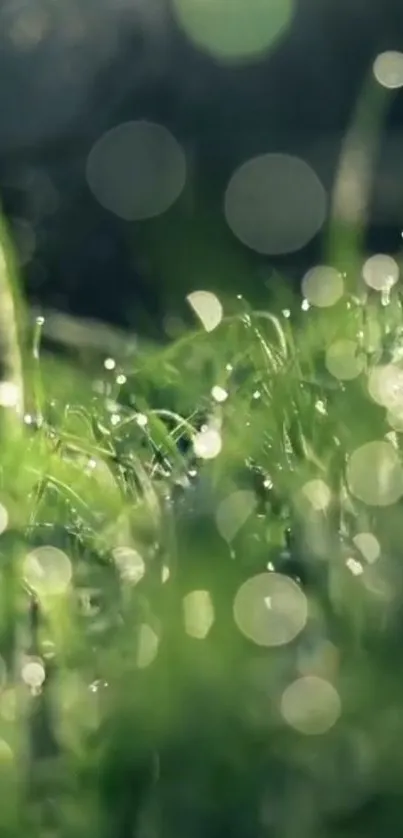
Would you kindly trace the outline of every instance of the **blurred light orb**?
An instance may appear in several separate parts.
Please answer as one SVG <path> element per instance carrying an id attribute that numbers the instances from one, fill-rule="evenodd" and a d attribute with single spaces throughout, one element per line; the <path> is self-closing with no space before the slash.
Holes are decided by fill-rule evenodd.
<path id="1" fill-rule="evenodd" d="M 222 440 L 220 432 L 216 429 L 212 427 L 208 427 L 202 430 L 194 437 L 193 444 L 193 448 L 195 456 L 201 459 L 208 460 L 213 459 L 219 455 L 222 449 Z"/>
<path id="2" fill-rule="evenodd" d="M 150 219 L 164 213 L 177 199 L 185 186 L 186 176 L 186 161 L 184 152 L 174 137 L 163 125 L 141 120 L 124 123 L 109 130 L 95 143 L 88 157 L 86 171 L 88 185 L 99 203 L 105 208 L 126 221 Z"/>
<path id="3" fill-rule="evenodd" d="M 397 262 L 391 256 L 384 254 L 376 254 L 366 260 L 362 269 L 362 273 L 364 280 L 368 286 L 377 291 L 382 291 L 389 290 L 395 285 L 399 278 L 399 268 Z"/>
<path id="4" fill-rule="evenodd" d="M 23 665 L 21 674 L 23 680 L 26 685 L 33 689 L 39 689 L 44 682 L 46 676 L 44 667 L 40 660 L 29 660 Z"/>
<path id="5" fill-rule="evenodd" d="M 9 518 L 7 510 L 4 506 L 4 505 L 0 503 L 0 535 L 5 531 L 8 525 Z"/>
<path id="6" fill-rule="evenodd" d="M 347 466 L 346 475 L 349 488 L 354 496 L 369 506 L 385 506 L 393 504 L 400 498 L 403 492 L 403 470 L 397 452 L 388 441 L 372 441 L 355 450 L 350 457 Z"/>
<path id="7" fill-rule="evenodd" d="M 187 300 L 193 310 L 201 323 L 206 332 L 212 332 L 221 323 L 223 316 L 223 309 L 220 301 L 215 294 L 207 291 L 196 291 L 191 293 L 187 296 Z"/>
<path id="8" fill-rule="evenodd" d="M 139 633 L 137 653 L 137 666 L 140 668 L 146 668 L 153 662 L 156 657 L 158 651 L 159 641 L 158 635 L 156 633 L 148 624 L 145 623 L 140 626 Z"/>
<path id="9" fill-rule="evenodd" d="M 233 493 L 228 497 L 221 501 L 217 509 L 216 518 L 217 529 L 224 540 L 231 542 L 245 523 L 257 505 L 257 500 L 254 492 L 247 490 L 240 490 Z"/>
<path id="10" fill-rule="evenodd" d="M 187 594 L 183 599 L 183 603 L 185 630 L 188 635 L 196 639 L 205 639 L 209 632 L 214 621 L 214 609 L 210 593 L 205 590 L 196 590 Z"/>
<path id="11" fill-rule="evenodd" d="M 138 584 L 144 576 L 145 572 L 145 564 L 141 555 L 133 548 L 124 546 L 120 546 L 113 549 L 113 557 L 122 579 L 132 584 Z"/>
<path id="12" fill-rule="evenodd" d="M 390 89 L 396 89 L 403 86 L 403 53 L 396 51 L 385 51 L 377 56 L 373 65 L 373 72 L 376 79 L 383 87 Z"/>
<path id="13" fill-rule="evenodd" d="M 228 397 L 228 392 L 223 388 L 219 386 L 214 386 L 212 389 L 211 394 L 214 400 L 218 403 L 222 403 L 226 401 Z"/>
<path id="14" fill-rule="evenodd" d="M 338 692 L 331 683 L 324 679 L 314 675 L 307 675 L 296 680 L 285 689 L 281 699 L 281 711 L 285 721 L 299 733 L 307 735 L 317 735 L 324 734 L 332 728 L 341 715 L 341 702 Z"/>
<path id="15" fill-rule="evenodd" d="M 303 629 L 307 620 L 308 608 L 306 596 L 296 583 L 288 577 L 275 572 L 270 572 L 257 575 L 249 579 L 239 588 L 234 601 L 234 619 L 241 632 L 249 639 L 258 645 L 268 647 L 280 646 L 291 642 Z"/>
<path id="16" fill-rule="evenodd" d="M 7 408 L 15 408 L 19 403 L 21 395 L 20 393 L 20 389 L 14 382 L 4 381 L 0 381 L 0 406 Z"/>
<path id="17" fill-rule="evenodd" d="M 190 40 L 199 48 L 220 61 L 230 61 L 246 59 L 262 54 L 273 45 L 291 21 L 294 9 L 294 0 L 230 0 L 173 0 L 173 11 L 179 26 Z"/>
<path id="18" fill-rule="evenodd" d="M 392 363 L 391 364 L 379 365 L 374 366 L 369 372 L 367 385 L 369 394 L 374 401 L 393 412 L 399 412 L 403 410 L 403 369 Z"/>
<path id="19" fill-rule="evenodd" d="M 381 550 L 380 545 L 376 537 L 371 532 L 363 532 L 353 536 L 353 542 L 357 548 L 369 564 L 372 564 L 379 558 Z"/>
<path id="20" fill-rule="evenodd" d="M 305 483 L 302 489 L 302 494 L 309 502 L 312 507 L 315 511 L 324 511 L 328 506 L 331 500 L 331 490 L 325 482 L 319 479 L 315 479 Z"/>
<path id="21" fill-rule="evenodd" d="M 67 555 L 61 550 L 52 546 L 41 546 L 28 553 L 24 561 L 23 570 L 24 579 L 30 588 L 40 595 L 54 595 L 64 593 L 68 588 L 70 584 L 72 576 L 72 567 L 71 562 Z"/>
<path id="22" fill-rule="evenodd" d="M 358 346 L 354 341 L 348 340 L 338 340 L 329 346 L 326 351 L 325 361 L 327 369 L 333 377 L 343 381 L 352 380 L 361 374 L 364 368 L 365 362 L 365 358 L 363 354 L 357 354 Z"/>
<path id="23" fill-rule="evenodd" d="M 233 233 L 242 243 L 258 253 L 269 255 L 280 255 L 294 252 L 305 246 L 320 230 L 325 220 L 327 208 L 327 200 L 325 190 L 316 174 L 306 162 L 296 157 L 285 154 L 269 153 L 250 159 L 237 169 L 230 180 L 225 194 L 224 209 L 226 220 Z"/>
<path id="24" fill-rule="evenodd" d="M 302 282 L 302 290 L 304 297 L 308 300 L 310 304 L 321 308 L 330 307 L 337 303 L 341 298 L 344 292 L 344 283 L 342 275 L 333 267 L 324 265 L 319 265 L 308 271 L 304 276 Z"/>

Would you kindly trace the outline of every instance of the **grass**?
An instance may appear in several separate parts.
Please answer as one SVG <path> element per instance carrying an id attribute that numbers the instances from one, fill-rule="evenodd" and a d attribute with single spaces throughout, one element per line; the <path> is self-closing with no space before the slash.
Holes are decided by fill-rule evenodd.
<path id="1" fill-rule="evenodd" d="M 350 265 L 342 299 L 330 309 L 302 309 L 299 301 L 279 297 L 272 311 L 254 311 L 243 298 L 225 300 L 225 318 L 211 334 L 196 326 L 166 348 L 136 345 L 116 333 L 55 318 L 24 320 L 13 275 L 11 253 L 3 234 L 4 265 L 0 287 L 4 310 L 17 312 L 1 321 L 3 378 L 18 387 L 17 411 L 3 406 L 0 457 L 0 501 L 9 521 L 0 538 L 0 649 L 3 677 L 0 695 L 0 836 L 150 838 L 187 836 L 313 838 L 401 833 L 402 736 L 400 651 L 402 635 L 401 504 L 370 506 L 350 491 L 347 468 L 355 449 L 372 440 L 385 440 L 401 460 L 401 434 L 390 426 L 392 416 L 368 395 L 369 374 L 378 364 L 401 364 L 402 308 L 398 286 L 386 297 L 364 288 L 358 272 L 362 228 L 351 230 L 337 212 L 329 240 L 330 252 Z M 269 568 L 295 580 L 307 597 L 308 623 L 301 635 L 281 648 L 259 647 L 240 634 L 233 617 L 234 599 L 242 583 Z M 283 692 L 300 673 L 321 676 L 336 687 L 343 708 L 338 723 L 322 736 L 301 735 L 286 723 L 280 711 Z M 44 545 L 64 552 L 73 577 L 58 593 L 26 558 Z M 326 368 L 326 351 L 338 340 L 354 340 L 363 370 L 352 381 L 340 381 Z M 221 436 L 222 451 L 209 461 L 195 457 L 198 436 L 205 425 Z M 374 565 L 364 559 L 353 538 L 368 531 L 380 541 L 381 556 Z M 191 625 L 206 639 L 185 632 L 184 601 L 194 591 L 209 592 L 215 616 L 211 628 L 203 597 L 189 599 Z M 330 503 L 315 511 L 302 490 L 313 479 L 328 486 Z M 28 687 L 21 675 L 27 662 L 39 663 L 45 671 L 45 681 Z M 63 353 L 51 351 L 44 336 L 62 333 L 71 346 Z M 219 404 L 212 394 L 214 386 L 226 391 L 228 397 Z M 388 480 L 374 463 L 374 483 Z M 104 341 L 113 360 L 105 365 Z M 121 564 L 128 552 L 135 565 Z"/>

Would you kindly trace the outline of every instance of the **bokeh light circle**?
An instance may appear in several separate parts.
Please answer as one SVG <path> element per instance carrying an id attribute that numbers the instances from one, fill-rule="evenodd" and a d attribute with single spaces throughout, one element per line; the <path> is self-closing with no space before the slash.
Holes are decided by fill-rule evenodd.
<path id="1" fill-rule="evenodd" d="M 306 624 L 308 608 L 305 595 L 296 582 L 286 576 L 273 572 L 258 574 L 249 579 L 239 588 L 234 601 L 234 619 L 241 632 L 249 639 L 261 646 L 272 647 L 284 645 L 292 641 L 302 630 Z"/>
<path id="2" fill-rule="evenodd" d="M 385 506 L 393 504 L 400 498 L 403 492 L 403 470 L 397 452 L 390 443 L 383 441 L 373 441 L 365 444 L 353 452 L 348 461 L 346 473 L 348 485 L 352 494 L 360 500 L 370 506 Z"/>
<path id="3" fill-rule="evenodd" d="M 403 369 L 394 364 L 387 364 L 373 366 L 368 375 L 368 390 L 371 397 L 377 403 L 393 412 L 401 412 L 403 408 Z"/>
<path id="4" fill-rule="evenodd" d="M 24 562 L 23 569 L 24 579 L 30 588 L 40 595 L 47 595 L 60 594 L 66 591 L 70 583 L 72 576 L 72 567 L 71 562 L 67 555 L 61 550 L 52 546 L 43 546 L 35 549 L 26 555 Z"/>
<path id="5" fill-rule="evenodd" d="M 214 608 L 210 593 L 206 590 L 196 590 L 188 593 L 183 600 L 184 620 L 186 633 L 191 637 L 202 640 L 206 638 L 214 621 Z"/>
<path id="6" fill-rule="evenodd" d="M 365 359 L 363 354 L 358 354 L 358 346 L 354 341 L 348 340 L 338 340 L 331 344 L 326 351 L 325 363 L 328 370 L 334 378 L 345 381 L 352 380 L 358 376 L 363 370 L 365 363 Z"/>
<path id="7" fill-rule="evenodd" d="M 395 285 L 399 278 L 399 268 L 397 262 L 390 256 L 386 254 L 375 254 L 366 260 L 363 266 L 362 273 L 364 279 L 367 285 L 375 290 L 380 291 L 390 290 Z"/>
<path id="8" fill-rule="evenodd" d="M 374 62 L 373 67 L 374 75 L 379 84 L 389 89 L 395 89 L 403 86 L 403 53 L 396 51 L 385 51 L 377 56 Z"/>
<path id="9" fill-rule="evenodd" d="M 284 154 L 265 154 L 246 161 L 236 170 L 229 182 L 225 196 L 224 209 L 227 222 L 234 235 L 244 244 L 258 253 L 270 255 L 279 255 L 295 252 L 308 243 L 320 230 L 325 220 L 327 205 L 326 193 L 318 177 L 309 165 L 299 158 Z"/>
<path id="10" fill-rule="evenodd" d="M 124 220 L 130 221 L 153 218 L 165 212 L 177 199 L 184 188 L 186 177 L 186 162 L 184 152 L 172 134 L 162 125 L 142 120 L 124 123 L 109 130 L 95 143 L 88 157 L 86 171 L 88 185 L 101 205 Z"/>
<path id="11" fill-rule="evenodd" d="M 330 307 L 337 303 L 344 293 L 344 284 L 342 275 L 334 267 L 323 265 L 319 265 L 308 271 L 304 276 L 302 282 L 302 292 L 310 304 L 321 308 Z"/>
<path id="12" fill-rule="evenodd" d="M 331 500 L 331 491 L 327 484 L 322 479 L 312 479 L 314 480 L 307 481 L 302 488 L 301 492 L 303 497 L 307 499 L 311 507 L 317 512 L 326 510 Z"/>
<path id="13" fill-rule="evenodd" d="M 381 550 L 380 545 L 376 537 L 371 532 L 363 532 L 355 535 L 353 539 L 354 544 L 369 564 L 372 564 L 379 558 Z"/>
<path id="14" fill-rule="evenodd" d="M 263 53 L 278 39 L 292 19 L 294 4 L 292 0 L 230 0 L 173 0 L 173 11 L 179 26 L 196 46 L 218 59 L 225 61 L 248 58 Z"/>
<path id="15" fill-rule="evenodd" d="M 141 555 L 133 548 L 129 546 L 120 546 L 113 549 L 113 557 L 122 579 L 132 584 L 136 584 L 141 581 L 145 573 L 145 564 Z"/>
<path id="16" fill-rule="evenodd" d="M 309 675 L 297 679 L 286 688 L 281 698 L 281 712 L 286 722 L 298 732 L 307 735 L 317 735 L 324 734 L 334 726 L 341 714 L 341 702 L 337 691 L 331 683 L 324 679 L 314 675 Z"/>

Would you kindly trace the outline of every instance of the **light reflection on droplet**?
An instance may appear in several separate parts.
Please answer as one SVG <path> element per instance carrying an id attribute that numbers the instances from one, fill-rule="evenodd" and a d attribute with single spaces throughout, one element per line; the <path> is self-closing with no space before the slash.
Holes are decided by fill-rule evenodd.
<path id="1" fill-rule="evenodd" d="M 220 324 L 223 316 L 223 308 L 218 298 L 213 293 L 206 291 L 196 291 L 191 293 L 187 296 L 187 300 L 192 308 L 206 331 L 211 332 Z"/>
<path id="2" fill-rule="evenodd" d="M 350 457 L 347 466 L 346 475 L 350 491 L 356 497 L 371 506 L 386 506 L 395 503 L 401 496 L 403 492 L 403 471 L 397 453 L 390 443 L 382 441 L 372 441 L 355 450 Z"/>
<path id="3" fill-rule="evenodd" d="M 251 0 L 247 3 L 242 0 L 233 0 L 229 3 L 225 0 L 173 0 L 173 10 L 178 23 L 188 37 L 198 47 L 214 57 L 223 61 L 239 60 L 259 55 L 273 45 L 291 21 L 294 7 L 294 0 Z"/>
<path id="4" fill-rule="evenodd" d="M 212 427 L 208 427 L 200 431 L 195 437 L 193 441 L 193 448 L 196 457 L 206 460 L 213 459 L 220 454 L 222 447 L 222 440 L 220 432 L 216 429 Z"/>
<path id="5" fill-rule="evenodd" d="M 185 629 L 187 634 L 196 639 L 205 639 L 209 632 L 214 620 L 214 609 L 211 597 L 209 592 L 205 590 L 197 590 L 189 593 L 184 597 L 183 602 Z"/>
<path id="6" fill-rule="evenodd" d="M 394 286 L 399 278 L 399 268 L 396 261 L 390 256 L 385 254 L 376 254 L 366 260 L 363 266 L 362 274 L 366 284 L 375 290 L 380 291 L 388 290 Z"/>
<path id="7" fill-rule="evenodd" d="M 238 168 L 233 175 L 228 185 L 225 196 L 225 214 L 227 222 L 233 233 L 245 245 L 261 254 L 279 255 L 295 252 L 307 244 L 320 230 L 325 220 L 327 208 L 326 193 L 318 177 L 309 165 L 301 159 L 285 154 L 265 154 L 249 160 Z"/>
<path id="8" fill-rule="evenodd" d="M 376 537 L 371 532 L 363 532 L 353 536 L 353 541 L 355 545 L 369 564 L 373 563 L 379 558 L 381 550 L 380 545 Z"/>
<path id="9" fill-rule="evenodd" d="M 153 662 L 157 654 L 159 642 L 158 636 L 149 624 L 143 623 L 139 629 L 139 633 L 137 655 L 137 666 L 140 668 L 145 668 Z"/>
<path id="10" fill-rule="evenodd" d="M 139 553 L 134 549 L 130 547 L 121 546 L 115 548 L 113 551 L 113 557 L 117 566 L 122 579 L 133 584 L 137 584 L 143 577 L 145 573 L 145 564 L 143 559 Z"/>
<path id="11" fill-rule="evenodd" d="M 228 397 L 228 392 L 223 388 L 219 386 L 214 386 L 212 389 L 211 394 L 214 400 L 219 403 L 222 403 L 226 401 Z"/>
<path id="12" fill-rule="evenodd" d="M 15 383 L 7 381 L 0 381 L 0 406 L 7 408 L 15 408 L 19 404 L 20 398 L 20 389 Z"/>
<path id="13" fill-rule="evenodd" d="M 114 370 L 116 366 L 116 361 L 112 358 L 106 358 L 104 362 L 104 367 L 109 371 Z"/>
<path id="14" fill-rule="evenodd" d="M 219 504 L 216 515 L 216 521 L 218 530 L 221 536 L 228 542 L 232 541 L 251 514 L 257 505 L 257 500 L 254 492 L 247 490 L 240 490 L 233 493 Z"/>
<path id="15" fill-rule="evenodd" d="M 241 586 L 236 595 L 234 603 L 234 617 L 239 629 L 245 636 L 259 645 L 271 647 L 283 645 L 292 641 L 302 630 L 306 624 L 308 607 L 305 595 L 296 583 L 290 578 L 274 572 L 260 574 L 249 579 Z"/>
<path id="16" fill-rule="evenodd" d="M 184 152 L 174 137 L 164 126 L 146 121 L 131 121 L 118 126 L 105 133 L 92 148 L 87 163 L 87 180 L 90 188 L 101 205 L 123 219 L 132 220 L 148 219 L 164 213 L 177 199 L 184 188 L 186 177 L 186 162 Z"/>
<path id="17" fill-rule="evenodd" d="M 317 479 L 306 482 L 301 490 L 303 495 L 309 502 L 315 511 L 325 511 L 331 500 L 331 490 L 323 480 Z"/>
<path id="18" fill-rule="evenodd" d="M 331 683 L 314 675 L 309 675 L 296 680 L 287 687 L 282 696 L 281 703 L 281 712 L 286 722 L 297 731 L 306 735 L 318 735 L 326 733 L 337 721 L 341 714 L 341 702 L 337 691 Z"/>
<path id="19" fill-rule="evenodd" d="M 352 557 L 349 557 L 346 561 L 346 566 L 354 576 L 359 576 L 363 574 L 364 570 L 363 565 L 358 561 Z"/>
<path id="20" fill-rule="evenodd" d="M 28 553 L 24 561 L 23 568 L 23 572 L 25 580 L 29 587 L 39 594 L 46 595 L 60 594 L 66 591 L 70 583 L 72 576 L 72 566 L 70 560 L 66 554 L 59 549 L 52 546 L 39 547 Z"/>
<path id="21" fill-rule="evenodd" d="M 166 565 L 165 564 L 162 568 L 162 581 L 163 585 L 165 583 L 169 580 L 170 576 L 170 568 Z"/>
<path id="22" fill-rule="evenodd" d="M 357 377 L 363 370 L 365 363 L 365 358 L 363 354 L 358 354 L 358 346 L 354 341 L 342 339 L 334 342 L 327 348 L 325 359 L 326 366 L 331 375 L 339 380 L 350 381 Z"/>
<path id="23" fill-rule="evenodd" d="M 344 284 L 342 275 L 334 268 L 330 266 L 320 265 L 308 271 L 304 276 L 302 282 L 302 292 L 310 304 L 321 308 L 330 307 L 339 301 L 344 292 Z"/>
<path id="24" fill-rule="evenodd" d="M 26 685 L 33 689 L 37 689 L 41 687 L 44 681 L 46 676 L 44 667 L 42 663 L 39 659 L 32 659 L 25 662 L 22 667 L 21 675 L 23 680 Z"/>
<path id="25" fill-rule="evenodd" d="M 374 75 L 379 84 L 389 89 L 395 89 L 403 86 L 403 53 L 396 51 L 385 51 L 377 56 L 374 62 L 373 67 Z"/>

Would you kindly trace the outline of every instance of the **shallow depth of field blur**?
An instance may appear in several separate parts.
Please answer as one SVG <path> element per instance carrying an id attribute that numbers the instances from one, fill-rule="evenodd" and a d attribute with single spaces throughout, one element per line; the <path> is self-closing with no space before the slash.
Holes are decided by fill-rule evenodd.
<path id="1" fill-rule="evenodd" d="M 403 174 L 402 161 L 403 14 L 394 0 L 391 6 L 283 0 L 92 0 L 82 9 L 78 3 L 6 0 L 0 12 L 0 382 L 0 838 L 85 838 L 364 838 L 401 835 L 403 828 L 403 669 L 403 318 L 402 299 Z"/>

